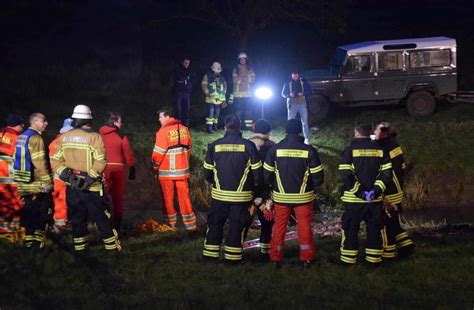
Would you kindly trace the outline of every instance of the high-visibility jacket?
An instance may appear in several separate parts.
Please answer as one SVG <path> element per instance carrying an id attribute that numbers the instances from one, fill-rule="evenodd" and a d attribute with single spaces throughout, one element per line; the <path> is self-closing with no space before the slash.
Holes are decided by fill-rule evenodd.
<path id="1" fill-rule="evenodd" d="M 250 202 L 253 198 L 253 192 L 262 180 L 262 163 L 256 147 L 254 143 L 246 139 L 242 138 L 240 132 L 231 132 L 227 131 L 223 138 L 218 139 L 209 145 L 207 151 L 204 163 L 204 168 L 206 179 L 212 184 L 211 197 L 222 202 L 235 203 L 243 203 Z"/>
<path id="2" fill-rule="evenodd" d="M 285 138 L 270 149 L 265 160 L 264 167 L 264 172 L 265 182 L 271 186 L 273 190 L 273 198 L 276 203 L 292 206 L 304 205 L 313 201 L 315 197 L 314 188 L 321 185 L 324 180 L 324 171 L 317 150 L 310 145 L 304 144 L 304 138 L 295 134 L 289 134 Z"/>
<path id="3" fill-rule="evenodd" d="M 392 182 L 392 164 L 388 156 L 382 147 L 368 138 L 355 138 L 349 147 L 344 150 L 339 168 L 339 171 L 343 180 L 343 193 L 341 198 L 343 202 L 354 203 L 368 203 L 364 198 L 364 192 L 374 190 L 375 194 L 375 199 L 370 202 L 377 202 L 382 201 L 382 195 L 385 191 L 388 183 Z"/>
<path id="4" fill-rule="evenodd" d="M 20 134 L 14 129 L 10 127 L 5 127 L 0 129 L 0 184 L 14 184 L 13 157 L 17 140 Z"/>
<path id="5" fill-rule="evenodd" d="M 227 88 L 227 84 L 222 74 L 218 75 L 211 71 L 210 71 L 204 75 L 201 83 L 201 87 L 203 91 L 206 96 L 205 101 L 206 103 L 219 105 L 226 101 Z"/>
<path id="6" fill-rule="evenodd" d="M 117 127 L 105 125 L 100 128 L 99 131 L 103 139 L 105 147 L 107 161 L 107 165 L 113 165 L 126 166 L 130 167 L 135 166 L 135 160 L 133 152 L 128 139 Z"/>
<path id="7" fill-rule="evenodd" d="M 0 129 L 0 232 L 2 228 L 8 230 L 8 223 L 1 219 L 1 215 L 8 216 L 20 210 L 23 205 L 17 191 L 17 185 L 14 180 L 13 161 L 13 157 L 17 140 L 20 133 L 8 126 Z"/>
<path id="8" fill-rule="evenodd" d="M 252 97 L 252 85 L 255 81 L 256 76 L 254 70 L 246 64 L 244 65 L 239 64 L 232 70 L 233 84 L 233 90 L 234 98 L 248 98 Z"/>
<path id="9" fill-rule="evenodd" d="M 377 141 L 379 145 L 383 147 L 388 155 L 392 164 L 392 178 L 393 182 L 390 182 L 386 187 L 385 196 L 391 204 L 398 204 L 402 202 L 403 196 L 403 185 L 405 164 L 404 161 L 404 157 L 402 149 L 395 141 L 389 138 L 381 139 Z"/>
<path id="10" fill-rule="evenodd" d="M 191 152 L 192 140 L 189 128 L 184 125 L 177 119 L 170 117 L 162 127 L 157 131 L 156 136 L 155 145 L 151 157 L 154 168 L 158 175 L 159 179 L 175 180 L 186 179 L 190 178 L 189 161 Z"/>
<path id="11" fill-rule="evenodd" d="M 51 185 L 52 181 L 48 159 L 43 139 L 40 132 L 32 128 L 29 128 L 21 134 L 18 138 L 16 145 L 14 157 L 14 166 L 15 180 L 18 184 L 18 191 L 21 196 L 40 193 L 44 187 Z"/>
<path id="12" fill-rule="evenodd" d="M 51 159 L 51 164 L 54 172 L 60 175 L 67 168 L 77 171 L 81 173 L 80 177 L 85 174 L 98 179 L 88 189 L 89 191 L 102 192 L 103 189 L 100 177 L 106 166 L 106 160 L 105 149 L 102 137 L 97 133 L 92 131 L 91 127 L 82 127 L 74 129 L 63 134 L 57 142 L 57 149 L 54 155 Z"/>

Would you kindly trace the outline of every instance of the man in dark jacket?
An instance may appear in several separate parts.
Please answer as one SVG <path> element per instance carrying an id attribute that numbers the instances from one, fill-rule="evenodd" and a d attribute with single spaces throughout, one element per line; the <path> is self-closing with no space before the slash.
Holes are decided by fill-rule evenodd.
<path id="1" fill-rule="evenodd" d="M 287 99 L 288 120 L 297 118 L 296 117 L 298 113 L 300 116 L 303 129 L 304 141 L 305 144 L 309 144 L 310 130 L 309 131 L 307 101 L 311 93 L 311 88 L 307 81 L 301 77 L 298 69 L 294 69 L 291 74 L 291 80 L 285 83 L 282 90 L 281 94 L 283 98 Z"/>
<path id="2" fill-rule="evenodd" d="M 189 68 L 190 64 L 190 59 L 187 57 L 183 57 L 178 67 L 175 72 L 173 89 L 174 95 L 174 114 L 181 122 L 187 126 L 189 126 L 189 117 L 190 101 L 190 97 L 192 90 L 192 80 L 193 74 Z"/>
<path id="3" fill-rule="evenodd" d="M 387 185 L 392 182 L 392 164 L 383 148 L 370 140 L 372 129 L 370 125 L 365 123 L 358 123 L 353 131 L 355 137 L 350 146 L 344 150 L 339 168 L 343 183 L 343 193 L 341 198 L 344 203 L 344 212 L 342 216 L 342 235 L 340 260 L 342 264 L 356 264 L 358 252 L 358 234 L 361 220 L 364 220 L 367 228 L 366 261 L 374 265 L 379 265 L 382 261 L 383 252 L 381 231 L 382 227 L 382 199 Z"/>
<path id="4" fill-rule="evenodd" d="M 270 257 L 276 267 L 280 268 L 280 262 L 283 256 L 283 247 L 286 230 L 290 215 L 293 209 L 297 220 L 297 229 L 300 246 L 300 261 L 304 267 L 310 267 L 315 252 L 311 227 L 313 211 L 313 204 L 315 197 L 314 189 L 322 184 L 324 180 L 324 171 L 317 150 L 310 145 L 306 145 L 300 134 L 302 130 L 299 120 L 291 119 L 286 126 L 287 137 L 270 149 L 264 162 L 264 173 L 265 183 L 271 185 L 273 193 L 275 215 L 270 250 Z"/>
<path id="5" fill-rule="evenodd" d="M 249 208 L 254 196 L 253 192 L 261 181 L 262 163 L 255 144 L 241 136 L 239 118 L 234 115 L 228 115 L 225 120 L 225 135 L 208 146 L 204 164 L 205 177 L 212 185 L 212 200 L 207 222 L 208 226 L 203 252 L 203 260 L 208 261 L 217 261 L 220 256 L 220 249 L 223 237 L 223 227 L 228 219 L 229 227 L 225 245 L 225 252 L 224 256 L 226 263 L 240 263 L 243 257 L 242 238 L 244 230 L 248 225 L 250 220 Z"/>

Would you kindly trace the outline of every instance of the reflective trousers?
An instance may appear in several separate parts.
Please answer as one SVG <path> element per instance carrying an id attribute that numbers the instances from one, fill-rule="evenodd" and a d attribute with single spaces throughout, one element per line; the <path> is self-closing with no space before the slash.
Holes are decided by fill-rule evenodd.
<path id="1" fill-rule="evenodd" d="M 280 261 L 283 257 L 283 248 L 287 227 L 292 210 L 294 210 L 297 222 L 297 231 L 300 249 L 299 256 L 300 261 L 309 261 L 314 259 L 315 251 L 315 247 L 313 241 L 313 236 L 311 228 L 311 224 L 313 213 L 313 203 L 297 206 L 287 206 L 278 204 L 274 204 L 274 208 L 275 214 L 271 241 L 270 246 L 270 259 L 273 261 Z"/>
<path id="2" fill-rule="evenodd" d="M 382 262 L 382 255 L 383 251 L 382 244 L 382 236 L 381 232 L 382 228 L 382 215 L 383 209 L 382 202 L 377 202 L 375 203 L 346 203 L 344 207 L 344 212 L 341 219 L 342 225 L 341 255 L 340 256 L 341 261 L 348 264 L 353 264 L 357 262 L 358 248 L 358 235 L 360 228 L 360 222 L 365 221 L 367 232 L 367 240 L 365 254 L 366 261 L 370 263 L 378 263 Z"/>
<path id="3" fill-rule="evenodd" d="M 382 231 L 383 249 L 383 253 L 382 255 L 383 259 L 388 259 L 395 258 L 396 250 L 402 251 L 407 248 L 411 248 L 415 245 L 407 233 L 403 230 L 400 224 L 399 215 L 399 211 L 392 210 L 390 218 L 385 214 L 383 218 L 383 222 L 384 228 Z M 397 204 L 398 210 L 401 210 L 401 204 Z"/>
<path id="4" fill-rule="evenodd" d="M 124 204 L 123 201 L 123 196 L 125 191 L 126 179 L 126 167 L 122 165 L 107 165 L 107 166 L 104 172 L 107 185 L 107 189 L 112 199 L 112 212 L 114 221 L 119 227 L 123 217 Z"/>
<path id="5" fill-rule="evenodd" d="M 45 237 L 45 232 L 47 227 L 52 221 L 52 198 L 50 193 L 38 193 L 40 194 L 21 196 L 24 201 L 24 206 L 20 212 L 20 226 L 25 227 L 25 246 L 28 247 L 40 248 L 44 247 Z"/>
<path id="6" fill-rule="evenodd" d="M 207 217 L 207 223 L 208 227 L 204 244 L 203 255 L 210 258 L 220 259 L 220 249 L 223 239 L 223 229 L 227 220 L 229 226 L 224 249 L 224 259 L 228 261 L 240 261 L 243 257 L 243 249 L 242 245 L 244 236 L 244 231 L 251 221 L 251 217 L 248 208 L 250 207 L 250 203 L 239 203 L 241 204 L 223 202 L 213 199 Z"/>
<path id="7" fill-rule="evenodd" d="M 221 108 L 221 105 L 219 104 L 212 104 L 208 103 L 208 113 L 206 119 L 206 124 L 208 129 L 212 128 L 217 126 Z"/>
<path id="8" fill-rule="evenodd" d="M 174 180 L 169 180 L 159 179 L 160 186 L 163 199 L 163 214 L 165 223 L 175 228 L 177 221 L 177 215 L 174 204 L 175 190 L 176 188 L 176 192 L 180 211 L 185 229 L 188 230 L 197 230 L 196 221 L 196 216 L 193 210 L 189 194 L 189 190 L 188 179 Z"/>
<path id="9" fill-rule="evenodd" d="M 74 247 L 76 251 L 86 250 L 88 243 L 88 238 L 89 232 L 87 226 L 88 218 L 96 223 L 106 250 L 121 250 L 121 248 L 117 232 L 112 228 L 111 217 L 103 196 L 101 196 L 99 192 L 85 191 L 68 187 L 66 193 L 69 219 L 72 225 L 72 231 L 74 243 Z"/>

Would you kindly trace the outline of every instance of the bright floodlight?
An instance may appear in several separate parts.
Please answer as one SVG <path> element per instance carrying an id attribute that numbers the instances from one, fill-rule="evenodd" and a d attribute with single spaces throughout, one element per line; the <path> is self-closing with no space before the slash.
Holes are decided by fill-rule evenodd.
<path id="1" fill-rule="evenodd" d="M 266 87 L 261 87 L 257 89 L 256 88 L 255 95 L 258 99 L 265 100 L 266 100 L 272 97 L 273 94 L 272 93 L 271 89 Z"/>

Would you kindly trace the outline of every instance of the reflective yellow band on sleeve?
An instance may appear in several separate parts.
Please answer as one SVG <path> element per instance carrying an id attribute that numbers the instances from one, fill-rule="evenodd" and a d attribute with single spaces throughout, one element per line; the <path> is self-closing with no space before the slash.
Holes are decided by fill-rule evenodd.
<path id="1" fill-rule="evenodd" d="M 314 174 L 315 173 L 323 171 L 323 167 L 324 166 L 320 165 L 319 166 L 311 168 L 310 169 L 310 173 Z"/>

